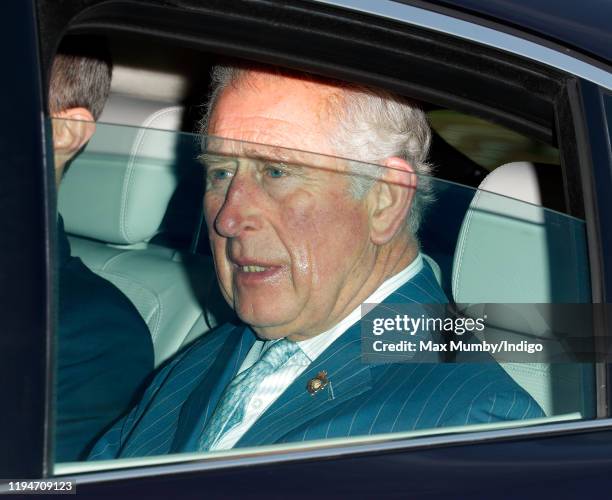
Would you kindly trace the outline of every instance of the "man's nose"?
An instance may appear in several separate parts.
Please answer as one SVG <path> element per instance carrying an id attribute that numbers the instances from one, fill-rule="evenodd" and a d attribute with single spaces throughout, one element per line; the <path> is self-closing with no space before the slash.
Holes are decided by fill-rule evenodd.
<path id="1" fill-rule="evenodd" d="M 237 237 L 245 231 L 253 231 L 261 228 L 261 220 L 259 204 L 258 188 L 255 181 L 246 175 L 237 174 L 232 181 L 226 194 L 224 202 L 215 220 L 215 227 L 217 231 L 221 236 L 229 238 Z"/>

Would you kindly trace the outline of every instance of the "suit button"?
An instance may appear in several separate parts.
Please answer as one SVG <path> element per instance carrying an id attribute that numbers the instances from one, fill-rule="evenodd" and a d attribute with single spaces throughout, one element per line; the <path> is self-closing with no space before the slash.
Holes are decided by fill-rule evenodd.
<path id="1" fill-rule="evenodd" d="M 258 398 L 254 399 L 251 404 L 252 406 L 252 407 L 256 409 L 260 407 L 262 403 L 260 399 Z"/>

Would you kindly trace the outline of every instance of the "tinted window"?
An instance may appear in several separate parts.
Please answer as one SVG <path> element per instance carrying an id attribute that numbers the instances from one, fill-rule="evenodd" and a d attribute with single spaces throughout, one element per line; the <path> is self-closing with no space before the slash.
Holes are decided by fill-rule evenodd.
<path id="1" fill-rule="evenodd" d="M 238 448 L 309 446 L 319 446 L 334 437 L 348 443 L 373 437 L 467 431 L 593 417 L 592 365 L 561 342 L 569 333 L 558 326 L 558 308 L 543 310 L 536 304 L 590 304 L 584 222 L 539 206 L 537 166 L 511 166 L 495 171 L 480 191 L 415 173 L 407 161 L 388 168 L 285 148 L 188 134 L 99 124 L 95 138 L 72 166 L 61 189 L 59 205 L 75 255 L 101 277 L 115 285 L 131 301 L 151 332 L 158 369 L 142 398 L 137 393 L 135 406 L 117 407 L 118 423 L 92 440 L 90 460 L 129 458 L 192 452 L 218 452 Z M 182 177 L 205 183 L 203 226 L 182 230 L 190 245 L 178 248 L 158 234 L 182 223 L 167 213 Z M 525 187 L 523 201 L 503 196 L 506 174 Z M 119 369 L 126 370 L 133 362 L 125 351 Z M 588 340 L 592 331 L 583 325 L 579 337 Z M 188 218 L 200 217 L 198 204 Z M 481 346 L 500 345 L 497 352 Z"/>

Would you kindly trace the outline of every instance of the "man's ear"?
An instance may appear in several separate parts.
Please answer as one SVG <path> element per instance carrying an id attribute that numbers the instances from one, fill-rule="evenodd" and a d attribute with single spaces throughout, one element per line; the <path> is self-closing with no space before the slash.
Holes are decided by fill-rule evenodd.
<path id="1" fill-rule="evenodd" d="M 390 157 L 384 163 L 385 168 L 383 176 L 379 179 L 368 193 L 367 202 L 370 224 L 370 236 L 373 243 L 379 245 L 387 243 L 397 234 L 401 227 L 406 225 L 407 218 L 417 186 L 417 177 L 411 165 L 404 159 L 397 157 Z"/>
<path id="2" fill-rule="evenodd" d="M 87 143 L 95 131 L 95 124 L 94 119 L 90 111 L 85 108 L 79 107 L 77 108 L 72 108 L 59 112 L 53 114 L 53 141 L 55 154 L 69 160 L 75 154 Z"/>

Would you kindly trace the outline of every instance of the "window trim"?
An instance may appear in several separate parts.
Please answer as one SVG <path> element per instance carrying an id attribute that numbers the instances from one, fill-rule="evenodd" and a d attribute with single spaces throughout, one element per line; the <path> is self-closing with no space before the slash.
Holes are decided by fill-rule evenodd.
<path id="1" fill-rule="evenodd" d="M 577 95 L 569 101 L 574 108 L 573 113 L 577 118 L 575 122 L 579 159 L 578 163 L 584 169 L 585 164 L 590 166 L 590 174 L 581 170 L 582 188 L 589 203 L 584 205 L 587 211 L 586 217 L 593 289 L 593 302 L 612 303 L 612 284 L 611 261 L 605 257 L 611 254 L 611 237 L 612 217 L 610 209 L 611 202 L 609 194 L 612 187 L 612 177 L 610 168 L 612 164 L 612 153 L 609 148 L 609 140 L 603 98 L 603 90 L 590 82 L 580 80 L 578 88 L 572 91 Z M 612 396 L 612 365 L 601 362 L 596 364 L 597 402 L 597 414 L 610 416 Z M 612 334 L 612 318 L 600 313 L 595 319 L 596 341 L 601 343 L 601 347 L 596 347 L 603 352 L 610 345 L 609 339 Z"/>
<path id="2" fill-rule="evenodd" d="M 323 459 L 356 457 L 368 454 L 390 452 L 406 452 L 414 450 L 450 447 L 473 444 L 498 443 L 505 441 L 542 437 L 551 437 L 602 430 L 612 430 L 612 418 L 543 424 L 531 427 L 522 427 L 455 434 L 444 434 L 406 439 L 394 439 L 382 434 L 380 443 L 352 444 L 340 445 L 303 450 L 275 451 L 269 454 L 254 455 L 250 453 L 207 459 L 194 458 L 191 454 L 187 461 L 168 464 L 154 464 L 124 469 L 86 472 L 78 475 L 73 474 L 50 476 L 56 478 L 76 478 L 79 484 L 99 484 L 114 481 L 118 481 L 204 472 L 261 465 L 271 465 Z"/>
<path id="3" fill-rule="evenodd" d="M 596 84 L 612 91 L 612 74 L 605 70 L 549 47 L 523 38 L 478 24 L 437 12 L 390 0 L 379 0 L 372 2 L 365 0 L 313 0 L 321 3 L 400 21 L 409 24 L 455 36 L 474 42 L 497 48 L 534 61 L 548 65 Z"/>
<path id="4" fill-rule="evenodd" d="M 2 210 L 0 214 L 0 232 L 3 236 L 3 261 L 0 267 L 3 291 L 1 295 L 3 348 L 0 352 L 0 384 L 5 407 L 0 434 L 3 450 L 0 456 L 0 477 L 39 477 L 49 472 L 44 456 L 49 448 L 47 425 L 49 421 L 49 364 L 50 350 L 48 329 L 52 322 L 53 304 L 51 293 L 51 259 L 55 222 L 51 215 L 54 206 L 52 173 L 47 168 L 49 146 L 43 125 L 43 98 L 38 49 L 37 23 L 33 2 L 14 0 L 2 3 L 0 38 L 5 48 L 5 64 L 12 69 L 3 80 L 0 99 L 6 116 L 13 117 L 0 125 L 3 159 L 0 175 Z"/>
<path id="5" fill-rule="evenodd" d="M 218 468 L 253 465 L 257 463 L 275 463 L 304 459 L 323 458 L 384 451 L 417 449 L 425 447 L 467 444 L 478 442 L 487 442 L 543 435 L 547 436 L 599 429 L 607 429 L 612 427 L 612 419 L 607 418 L 594 421 L 584 421 L 562 424 L 555 423 L 543 424 L 536 429 L 525 427 L 480 433 L 469 433 L 459 436 L 434 436 L 401 441 L 390 441 L 378 444 L 364 445 L 356 449 L 344 446 L 315 452 L 292 452 L 282 454 L 278 457 L 267 458 L 262 462 L 253 459 L 239 458 L 223 461 L 215 467 L 198 462 L 197 464 L 189 463 L 170 466 L 154 466 L 149 475 L 164 473 L 158 467 L 169 467 L 168 473 L 188 472 L 192 470 L 200 471 Z M 514 52 L 507 47 L 490 44 L 479 30 L 488 29 L 477 25 L 420 9 L 417 9 L 431 25 L 424 25 L 424 21 L 419 17 L 413 18 L 403 16 L 407 13 L 411 15 L 415 14 L 414 7 L 382 0 L 380 5 L 404 9 L 402 15 L 391 14 L 410 26 L 420 26 L 430 30 L 467 38 L 467 36 L 451 32 L 447 22 L 452 27 L 454 22 L 460 22 L 462 30 L 475 30 L 478 34 L 474 41 L 502 49 L 529 59 L 534 59 L 518 52 Z M 92 482 L 138 477 L 143 477 L 141 468 L 128 471 L 119 471 L 92 473 Z M 359 4 L 358 0 L 317 0 L 317 2 L 356 9 L 352 4 Z M 605 73 L 606 78 L 601 79 L 603 71 L 593 67 L 592 78 L 600 78 L 608 88 L 612 88 L 612 76 Z M 570 68 L 569 62 L 575 62 L 585 66 L 589 65 L 576 59 L 552 51 L 553 55 L 567 57 L 572 61 L 565 61 L 566 66 L 553 66 L 575 74 Z M 513 42 L 519 42 L 539 46 L 511 35 L 504 35 L 513 38 Z M 554 58 L 546 61 L 542 60 L 537 61 L 551 65 Z M 357 10 L 371 14 L 382 15 L 362 9 Z M 233 463 L 236 459 L 240 463 Z M 88 479 L 84 476 L 84 482 Z"/>

